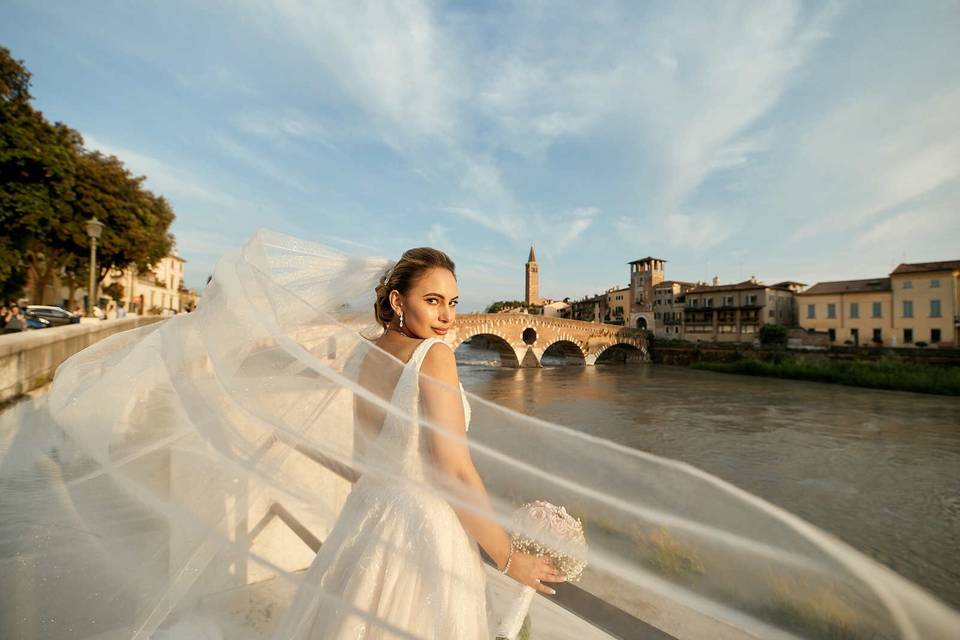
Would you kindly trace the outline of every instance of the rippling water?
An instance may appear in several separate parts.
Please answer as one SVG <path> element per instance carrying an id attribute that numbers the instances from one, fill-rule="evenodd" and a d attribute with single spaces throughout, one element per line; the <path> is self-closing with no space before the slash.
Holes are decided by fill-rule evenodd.
<path id="1" fill-rule="evenodd" d="M 500 368 L 496 353 L 464 345 L 456 351 L 466 389 L 513 409 L 650 452 L 688 462 L 801 516 L 960 608 L 960 399 L 796 381 L 729 375 L 658 365 L 613 365 L 590 367 Z"/>

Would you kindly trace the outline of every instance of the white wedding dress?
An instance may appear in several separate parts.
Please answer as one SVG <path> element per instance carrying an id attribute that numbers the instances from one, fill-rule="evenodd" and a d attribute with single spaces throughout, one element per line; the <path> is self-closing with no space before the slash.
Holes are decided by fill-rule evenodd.
<path id="1" fill-rule="evenodd" d="M 454 510 L 444 498 L 424 485 L 427 476 L 423 437 L 416 418 L 419 408 L 419 369 L 430 347 L 443 341 L 430 337 L 417 346 L 402 372 L 394 390 L 392 403 L 414 419 L 403 420 L 390 412 L 364 460 L 368 469 L 383 471 L 365 473 L 355 484 L 332 530 L 306 574 L 302 586 L 273 637 L 278 640 L 378 640 L 382 638 L 489 640 L 484 569 L 475 541 L 469 538 Z M 470 408 L 461 384 L 465 421 L 469 428 Z"/>

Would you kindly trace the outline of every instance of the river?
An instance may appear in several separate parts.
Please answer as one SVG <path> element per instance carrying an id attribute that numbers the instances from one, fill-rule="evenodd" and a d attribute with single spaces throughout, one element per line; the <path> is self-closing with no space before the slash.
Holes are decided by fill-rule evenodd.
<path id="1" fill-rule="evenodd" d="M 690 463 L 790 511 L 829 532 L 925 588 L 960 609 L 960 398 L 855 388 L 828 384 L 731 375 L 653 364 L 582 366 L 546 366 L 540 369 L 499 368 L 497 354 L 466 344 L 456 350 L 463 384 L 470 392 L 516 410 L 652 453 Z"/>

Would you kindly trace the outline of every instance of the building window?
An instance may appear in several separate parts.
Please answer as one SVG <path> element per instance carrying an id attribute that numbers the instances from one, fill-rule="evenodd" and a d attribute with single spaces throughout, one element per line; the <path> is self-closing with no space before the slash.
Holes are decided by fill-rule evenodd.
<path id="1" fill-rule="evenodd" d="M 906 281 L 903 281 L 903 289 L 912 289 L 912 281 L 908 280 L 904 280 Z"/>
<path id="2" fill-rule="evenodd" d="M 827 303 L 827 319 L 836 319 L 836 305 L 833 303 Z"/>
<path id="3" fill-rule="evenodd" d="M 931 338 L 930 340 L 932 344 L 940 343 L 941 339 L 941 331 L 939 328 L 931 329 Z"/>
<path id="4" fill-rule="evenodd" d="M 859 303 L 850 303 L 850 319 L 859 319 Z"/>
<path id="5" fill-rule="evenodd" d="M 832 328 L 828 329 L 829 337 L 830 342 L 835 342 L 836 340 L 836 330 Z"/>
<path id="6" fill-rule="evenodd" d="M 809 319 L 813 319 L 816 317 L 815 314 L 815 304 L 808 304 L 807 307 L 807 318 Z"/>
<path id="7" fill-rule="evenodd" d="M 910 328 L 905 328 L 903 332 L 903 338 L 904 344 L 913 344 L 913 330 Z"/>
<path id="8" fill-rule="evenodd" d="M 932 279 L 929 284 L 930 288 L 939 288 L 940 286 L 940 281 L 937 279 Z"/>
<path id="9" fill-rule="evenodd" d="M 882 302 L 872 302 L 872 318 L 882 318 Z"/>
<path id="10" fill-rule="evenodd" d="M 941 317 L 941 307 L 940 300 L 939 299 L 935 300 L 930 300 L 930 318 L 937 318 Z"/>
<path id="11" fill-rule="evenodd" d="M 774 309 L 770 309 L 769 312 L 769 316 L 770 318 L 774 318 L 775 316 L 775 311 Z"/>
<path id="12" fill-rule="evenodd" d="M 705 306 L 708 307 L 713 307 L 713 304 L 714 300 L 711 296 L 711 298 L 707 298 L 705 301 Z"/>
<path id="13" fill-rule="evenodd" d="M 873 342 L 877 344 L 882 344 L 883 342 L 882 333 L 882 329 L 876 328 L 873 331 Z"/>
<path id="14" fill-rule="evenodd" d="M 852 343 L 853 341 L 854 345 L 859 345 L 859 329 L 855 328 L 852 328 L 850 332 Z"/>
<path id="15" fill-rule="evenodd" d="M 913 310 L 912 301 L 906 300 L 903 302 L 903 306 L 902 317 L 907 318 L 913 318 Z"/>

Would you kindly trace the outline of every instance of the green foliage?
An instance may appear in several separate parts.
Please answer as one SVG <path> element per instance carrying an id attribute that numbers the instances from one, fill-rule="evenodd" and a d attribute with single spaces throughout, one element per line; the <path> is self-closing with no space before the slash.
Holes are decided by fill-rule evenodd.
<path id="1" fill-rule="evenodd" d="M 522 301 L 495 301 L 489 305 L 485 310 L 485 313 L 499 313 L 508 310 L 518 308 L 526 308 L 530 306 Z"/>
<path id="2" fill-rule="evenodd" d="M 123 300 L 124 292 L 124 286 L 119 282 L 113 282 L 106 286 L 101 290 L 103 294 L 107 295 L 115 301 L 119 302 Z"/>
<path id="3" fill-rule="evenodd" d="M 903 362 L 897 358 L 885 358 L 878 361 L 839 361 L 827 359 L 808 360 L 789 357 L 782 357 L 773 362 L 765 362 L 749 359 L 726 363 L 712 362 L 699 362 L 692 364 L 691 368 L 727 373 L 795 379 L 844 384 L 851 386 L 908 391 L 945 395 L 960 395 L 960 368 L 935 365 Z"/>
<path id="4" fill-rule="evenodd" d="M 24 65 L 22 60 L 13 59 L 8 49 L 0 46 L 0 103 L 6 104 L 25 103 L 33 97 L 29 94 L 29 88 L 31 75 Z"/>
<path id="5" fill-rule="evenodd" d="M 83 224 L 95 215 L 105 225 L 98 252 L 99 281 L 112 269 L 135 265 L 143 270 L 169 253 L 173 240 L 168 230 L 175 216 L 167 201 L 143 188 L 143 177 L 132 176 L 119 159 L 84 149 L 81 134 L 61 123 L 51 123 L 30 104 L 29 84 L 30 75 L 21 62 L 12 58 L 8 49 L 0 47 L 0 227 L 4 229 L 0 244 L 0 295 L 13 298 L 21 293 L 27 269 L 33 270 L 37 287 L 33 301 L 39 302 L 39 294 L 55 274 L 64 274 L 68 282 L 85 282 L 90 240 Z"/>
<path id="6" fill-rule="evenodd" d="M 761 344 L 766 345 L 786 345 L 787 341 L 787 330 L 785 326 L 774 324 L 766 324 L 761 327 L 759 334 Z"/>

